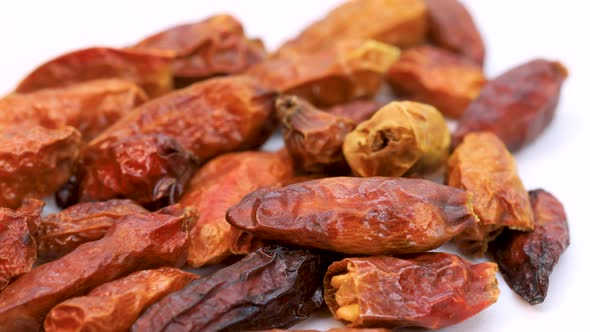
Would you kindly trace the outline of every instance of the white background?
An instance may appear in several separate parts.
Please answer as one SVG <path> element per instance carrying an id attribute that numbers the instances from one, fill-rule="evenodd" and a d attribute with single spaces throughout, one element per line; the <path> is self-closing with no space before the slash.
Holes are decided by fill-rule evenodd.
<path id="1" fill-rule="evenodd" d="M 570 223 L 572 244 L 561 260 L 552 276 L 549 294 L 545 303 L 533 307 L 520 300 L 499 277 L 502 291 L 499 302 L 474 318 L 446 331 L 588 331 L 588 302 L 590 298 L 590 279 L 588 266 L 590 251 L 589 182 L 586 173 L 590 139 L 588 122 L 590 110 L 590 49 L 588 40 L 590 31 L 587 2 L 578 0 L 547 1 L 543 0 L 465 0 L 483 33 L 488 49 L 486 71 L 490 78 L 513 66 L 535 57 L 542 57 L 561 60 L 570 70 L 570 76 L 565 85 L 556 119 L 543 135 L 532 144 L 516 154 L 522 179 L 528 189 L 543 187 L 558 196 L 564 202 Z M 178 23 L 196 21 L 214 13 L 227 12 L 234 14 L 244 23 L 250 36 L 262 36 L 270 50 L 279 45 L 281 41 L 294 34 L 311 20 L 320 16 L 340 1 L 159 1 L 135 1 L 107 0 L 90 2 L 62 1 L 3 1 L 0 6 L 0 93 L 9 92 L 26 73 L 44 61 L 70 50 L 94 45 L 121 46 L 130 44 L 153 32 Z M 317 317 L 298 326 L 309 328 L 323 328 L 334 325 L 325 312 Z M 359 20 L 371 20 L 368 16 Z"/>

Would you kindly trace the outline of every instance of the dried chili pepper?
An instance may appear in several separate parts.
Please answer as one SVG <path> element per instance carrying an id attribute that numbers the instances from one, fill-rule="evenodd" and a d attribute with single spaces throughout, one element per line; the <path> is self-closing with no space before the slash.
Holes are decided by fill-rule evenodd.
<path id="1" fill-rule="evenodd" d="M 245 74 L 256 79 L 265 87 L 277 89 L 283 93 L 297 95 L 320 107 L 325 107 L 339 104 L 362 98 L 372 97 L 377 93 L 383 82 L 383 75 L 398 58 L 400 51 L 395 47 L 371 40 L 348 40 L 336 43 L 327 49 L 307 54 L 302 54 L 287 58 L 276 58 L 261 62 L 247 70 Z"/>
<path id="2" fill-rule="evenodd" d="M 36 244 L 35 238 L 44 202 L 32 199 L 26 199 L 21 207 L 17 211 L 0 207 L 0 291 L 6 287 L 12 279 L 24 274 L 30 271 L 37 257 Z"/>
<path id="3" fill-rule="evenodd" d="M 266 56 L 264 45 L 258 40 L 253 40 L 246 37 L 241 23 L 235 18 L 229 15 L 216 15 L 199 22 L 175 26 L 148 37 L 132 47 L 134 49 L 140 49 L 174 51 L 175 57 L 172 66 L 172 71 L 175 78 L 176 85 L 182 85 L 215 76 L 240 73 L 250 66 L 263 60 Z"/>
<path id="4" fill-rule="evenodd" d="M 352 254 L 398 254 L 428 251 L 441 245 L 473 224 L 476 219 L 471 206 L 471 195 L 464 191 L 423 180 L 398 178 L 359 178 L 335 177 L 293 184 L 277 190 L 260 189 L 247 196 L 238 204 L 229 209 L 226 216 L 229 223 L 262 238 L 302 246 Z"/>
<path id="5" fill-rule="evenodd" d="M 132 199 L 150 210 L 154 210 L 167 205 L 174 204 L 184 192 L 186 186 L 198 164 L 198 160 L 173 139 L 167 136 L 154 134 L 146 135 L 140 135 L 125 137 L 124 135 L 100 137 L 91 142 L 83 151 L 76 176 L 57 193 L 60 202 L 74 204 L 78 202 L 88 202 L 122 198 Z"/>
<path id="6" fill-rule="evenodd" d="M 388 73 L 388 81 L 395 90 L 396 95 L 432 105 L 446 115 L 452 117 L 459 117 L 470 103 L 474 99 L 479 95 L 481 89 L 486 84 L 486 79 L 481 69 L 468 60 L 443 49 L 427 46 L 422 46 L 405 50 L 400 58 L 391 68 Z"/>
<path id="7" fill-rule="evenodd" d="M 180 266 L 185 262 L 188 248 L 188 232 L 193 223 L 194 213 L 188 210 L 185 214 L 178 216 L 158 214 L 135 214 L 125 217 L 125 221 L 115 224 L 100 240 L 83 244 L 67 255 L 55 261 L 38 266 L 8 286 L 0 295 L 0 331 L 39 331 L 46 314 L 57 304 L 72 297 L 83 295 L 96 286 L 117 279 L 135 271 L 162 266 Z"/>
<path id="8" fill-rule="evenodd" d="M 193 280 L 197 279 L 198 275 L 188 273 L 178 269 L 169 267 L 163 267 L 156 269 L 139 271 L 117 280 L 106 283 L 94 289 L 87 295 L 70 299 L 55 306 L 48 314 L 44 322 L 44 328 L 45 332 L 59 331 L 63 332 L 70 331 L 96 331 L 127 332 L 141 313 L 152 304 L 167 295 L 181 289 Z"/>
<path id="9" fill-rule="evenodd" d="M 554 116 L 559 99 L 561 87 L 568 74 L 566 68 L 558 62 L 543 60 L 532 60 L 508 71 L 491 81 L 483 88 L 478 98 L 471 103 L 460 119 L 458 126 L 453 135 L 453 145 L 457 146 L 468 133 L 479 131 L 489 131 L 495 133 L 511 151 L 517 150 L 536 138 L 551 122 Z"/>
<path id="10" fill-rule="evenodd" d="M 28 93 L 43 89 L 63 87 L 77 83 L 99 79 L 119 78 L 132 81 L 138 85 L 152 98 L 169 92 L 173 89 L 171 67 L 174 56 L 174 52 L 121 49 L 98 47 L 93 47 L 64 54 L 45 63 L 35 69 L 24 79 L 19 84 L 14 92 L 21 93 Z"/>
<path id="11" fill-rule="evenodd" d="M 279 56 L 284 57 L 313 52 L 328 47 L 335 42 L 342 40 L 355 39 L 373 39 L 386 43 L 403 47 L 413 46 L 421 43 L 425 40 L 427 29 L 427 8 L 423 0 L 354 0 L 345 2 L 341 5 L 333 9 L 324 17 L 310 25 L 295 38 L 282 45 L 277 52 Z"/>
<path id="12" fill-rule="evenodd" d="M 132 332 L 149 331 L 245 331 L 278 327 L 285 328 L 307 318 L 311 312 L 322 305 L 322 278 L 328 261 L 319 254 L 305 250 L 272 246 L 259 249 L 232 265 L 219 271 L 208 277 L 193 281 L 180 291 L 166 296 L 147 310 L 137 321 L 132 328 Z"/>
<path id="13" fill-rule="evenodd" d="M 329 268 L 324 280 L 325 301 L 336 318 L 354 327 L 420 327 L 432 329 L 442 328 L 459 323 L 478 313 L 497 301 L 500 292 L 495 275 L 498 267 L 493 263 L 472 264 L 455 255 L 444 253 L 425 253 L 398 258 L 386 256 L 377 256 L 365 258 L 348 258 L 332 264 Z"/>
<path id="14" fill-rule="evenodd" d="M 473 19 L 469 12 L 459 0 L 425 0 L 428 10 L 429 39 L 437 46 L 453 51 L 470 59 L 481 66 L 484 64 L 485 52 L 485 46 L 483 40 Z"/>
<path id="15" fill-rule="evenodd" d="M 201 162 L 226 152 L 250 149 L 261 145 L 271 133 L 275 123 L 272 115 L 275 93 L 264 89 L 247 77 L 229 77 L 208 80 L 145 103 L 123 118 L 90 143 L 83 152 L 80 174 L 74 180 L 77 184 L 72 184 L 60 194 L 60 201 L 69 202 L 103 200 L 115 198 L 130 198 L 149 208 L 155 208 L 174 203 L 180 196 L 195 167 L 195 156 Z"/>
<path id="16" fill-rule="evenodd" d="M 13 126 L 5 127 L 0 127 L 0 207 L 18 208 L 25 197 L 39 198 L 52 193 L 68 180 L 79 154 L 80 134 L 74 127 L 62 127 L 55 129 L 48 129 L 40 126 L 24 127 Z"/>
<path id="17" fill-rule="evenodd" d="M 147 100 L 146 94 L 137 85 L 130 81 L 115 79 L 84 82 L 66 87 L 45 89 L 26 94 L 12 94 L 0 99 L 0 126 L 11 126 L 17 123 L 21 126 L 26 125 L 38 125 L 49 128 L 54 129 L 67 125 L 72 126 L 80 131 L 85 141 L 89 141 L 132 109 L 139 105 Z"/>
<path id="18" fill-rule="evenodd" d="M 345 174 L 351 172 L 341 151 L 345 136 L 353 130 L 355 125 L 351 120 L 323 112 L 304 100 L 294 96 L 284 96 L 277 99 L 276 108 L 279 120 L 282 126 L 282 134 L 287 149 L 297 169 L 307 172 Z"/>
<path id="19" fill-rule="evenodd" d="M 490 244 L 490 250 L 500 269 L 508 285 L 529 303 L 534 304 L 542 303 L 547 295 L 550 275 L 559 258 L 569 246 L 570 239 L 567 218 L 563 206 L 556 197 L 540 188 L 529 192 L 531 204 L 535 220 L 535 229 L 531 232 L 522 232 L 505 229 L 497 240 Z"/>
<path id="20" fill-rule="evenodd" d="M 276 185 L 293 176 L 293 170 L 290 160 L 278 153 L 258 152 L 242 152 L 222 155 L 212 160 L 206 164 L 195 174 L 190 183 L 189 189 L 180 201 L 181 205 L 193 208 L 200 213 L 200 218 L 191 232 L 191 236 L 188 263 L 191 267 L 198 267 L 208 264 L 218 263 L 232 254 L 237 255 L 247 254 L 264 245 L 262 241 L 230 225 L 225 219 L 225 214 L 228 208 L 237 203 L 246 195 L 260 187 Z"/>
<path id="21" fill-rule="evenodd" d="M 440 112 L 429 105 L 412 102 L 392 102 L 382 108 L 368 120 L 358 125 L 355 130 L 346 136 L 343 147 L 343 153 L 349 165 L 355 174 L 366 177 L 375 176 L 399 176 L 409 173 L 419 172 L 420 173 L 427 172 L 437 169 L 446 159 L 450 142 L 450 136 L 446 122 Z"/>
<path id="22" fill-rule="evenodd" d="M 22 203 L 16 211 L 17 215 L 28 225 L 29 232 L 34 239 L 37 240 L 39 233 L 41 220 L 41 213 L 46 202 L 36 199 L 26 198 Z"/>
<path id="23" fill-rule="evenodd" d="M 500 140 L 493 133 L 473 133 L 467 135 L 462 144 L 458 146 L 448 160 L 448 172 L 446 181 L 448 185 L 472 192 L 474 196 L 473 207 L 479 219 L 478 223 L 468 228 L 454 239 L 459 248 L 466 254 L 477 255 L 481 256 L 486 252 L 488 243 L 494 239 L 504 227 L 520 230 L 533 230 L 534 223 L 528 195 L 518 174 L 515 160 Z"/>
<path id="24" fill-rule="evenodd" d="M 229 77 L 212 79 L 201 82 L 150 101 L 140 106 L 116 123 L 90 144 L 97 145 L 104 140 L 115 137 L 120 138 L 140 134 L 166 135 L 176 140 L 187 150 L 194 154 L 199 160 L 204 161 L 223 153 L 256 148 L 263 143 L 275 127 L 275 122 L 272 116 L 276 92 L 264 88 L 250 78 L 242 76 L 231 76 Z"/>
<path id="25" fill-rule="evenodd" d="M 38 256 L 43 259 L 55 259 L 65 255 L 72 251 L 80 245 L 84 243 L 97 240 L 103 237 L 110 227 L 127 215 L 137 213 L 148 212 L 136 203 L 130 200 L 111 200 L 103 202 L 81 203 L 70 207 L 58 213 L 47 216 L 42 220 L 39 228 L 38 243 Z"/>
<path id="26" fill-rule="evenodd" d="M 327 109 L 322 110 L 336 116 L 348 118 L 352 121 L 357 125 L 364 121 L 368 120 L 373 115 L 381 108 L 386 105 L 385 104 L 371 100 L 358 100 L 348 103 L 344 104 L 340 104 Z"/>

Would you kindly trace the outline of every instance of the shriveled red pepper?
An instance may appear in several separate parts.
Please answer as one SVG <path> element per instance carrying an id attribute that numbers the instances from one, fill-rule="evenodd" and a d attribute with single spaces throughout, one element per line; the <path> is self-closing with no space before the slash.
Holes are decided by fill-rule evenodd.
<path id="1" fill-rule="evenodd" d="M 150 36 L 130 48 L 135 49 L 174 51 L 174 58 L 172 69 L 176 86 L 183 86 L 196 81 L 216 76 L 240 73 L 250 66 L 263 60 L 266 56 L 265 47 L 259 39 L 249 39 L 245 34 L 241 23 L 234 16 L 221 14 L 210 17 L 202 21 L 175 26 Z"/>
<path id="2" fill-rule="evenodd" d="M 0 331 L 40 331 L 46 314 L 57 304 L 69 298 L 85 294 L 93 288 L 104 283 L 117 279 L 135 271 L 162 266 L 182 266 L 186 260 L 188 245 L 188 232 L 194 221 L 194 212 L 188 211 L 182 215 L 146 214 L 136 214 L 128 216 L 125 221 L 114 225 L 102 239 L 82 245 L 69 254 L 55 261 L 38 266 L 8 286 L 0 295 Z"/>
<path id="3" fill-rule="evenodd" d="M 74 51 L 55 58 L 39 66 L 20 82 L 14 92 L 21 93 L 28 93 L 43 89 L 62 87 L 91 80 L 117 78 L 133 81 L 138 85 L 151 97 L 159 96 L 169 92 L 173 89 L 171 67 L 174 56 L 174 52 L 121 49 L 102 47 L 92 47 L 85 49 Z"/>
<path id="4" fill-rule="evenodd" d="M 547 295 L 549 284 L 549 277 L 560 257 L 570 245 L 570 237 L 567 219 L 564 208 L 560 201 L 550 193 L 540 188 L 529 192 L 532 207 L 534 215 L 535 229 L 531 232 L 522 232 L 506 229 L 499 238 L 490 245 L 490 252 L 498 264 L 503 275 L 509 286 L 529 303 L 534 304 L 542 303 Z"/>
<path id="5" fill-rule="evenodd" d="M 0 207 L 0 291 L 6 287 L 12 280 L 30 271 L 37 258 L 37 244 L 36 240 L 38 228 L 41 218 L 40 214 L 44 204 L 41 200 L 27 199 L 20 208 L 16 210 Z"/>
<path id="6" fill-rule="evenodd" d="M 226 216 L 227 221 L 237 227 L 262 238 L 295 245 L 351 254 L 373 255 L 384 254 L 401 254 L 428 251 L 441 245 L 475 223 L 476 217 L 472 209 L 472 195 L 466 191 L 441 185 L 425 180 L 378 177 L 366 178 L 344 177 L 333 177 L 293 184 L 279 189 L 263 188 L 248 195 L 239 203 L 229 209 Z"/>
<path id="7" fill-rule="evenodd" d="M 293 176 L 293 169 L 290 159 L 279 153 L 250 151 L 226 154 L 213 159 L 203 166 L 192 178 L 187 192 L 179 202 L 182 206 L 194 208 L 201 216 L 191 232 L 191 236 L 188 263 L 191 267 L 198 267 L 209 264 L 219 263 L 231 255 L 245 255 L 262 246 L 265 242 L 231 225 L 226 221 L 225 216 L 227 209 L 236 204 L 246 195 L 260 187 L 278 185 Z"/>
<path id="8" fill-rule="evenodd" d="M 559 62 L 538 59 L 527 62 L 508 71 L 488 82 L 481 91 L 480 96 L 471 103 L 460 118 L 457 128 L 453 134 L 453 145 L 457 146 L 468 133 L 480 131 L 490 131 L 497 135 L 512 152 L 519 149 L 539 136 L 552 121 L 559 101 L 561 87 L 568 75 L 567 69 Z"/>
<path id="9" fill-rule="evenodd" d="M 418 327 L 432 329 L 442 328 L 459 323 L 478 313 L 496 302 L 500 292 L 496 278 L 497 266 L 493 263 L 472 264 L 456 255 L 444 253 L 425 253 L 400 257 L 378 256 L 363 258 L 348 258 L 332 264 L 329 268 L 324 280 L 325 300 L 335 317 L 352 327 L 385 327 L 389 328 L 408 327 Z"/>
<path id="10" fill-rule="evenodd" d="M 49 215 L 43 218 L 39 226 L 38 245 L 38 256 L 46 260 L 58 258 L 67 254 L 72 251 L 80 245 L 84 243 L 97 240 L 103 237 L 110 227 L 130 214 L 136 213 L 149 212 L 131 200 L 119 200 L 118 199 L 101 202 L 82 203 L 77 204 L 57 213 Z"/>
<path id="11" fill-rule="evenodd" d="M 0 99 L 0 126 L 13 126 L 16 122 L 19 126 L 26 125 L 39 125 L 47 128 L 54 129 L 67 125 L 74 127 L 79 130 L 84 141 L 89 141 L 136 107 L 146 101 L 148 98 L 144 91 L 133 82 L 119 79 L 104 79 L 78 83 L 65 87 L 49 88 L 25 94 L 12 94 Z"/>

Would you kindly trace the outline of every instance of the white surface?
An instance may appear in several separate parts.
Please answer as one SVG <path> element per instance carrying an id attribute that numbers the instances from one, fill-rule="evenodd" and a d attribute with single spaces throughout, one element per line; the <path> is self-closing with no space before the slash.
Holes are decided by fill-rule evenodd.
<path id="1" fill-rule="evenodd" d="M 549 294 L 544 304 L 532 307 L 520 300 L 505 284 L 499 275 L 502 291 L 499 302 L 477 316 L 457 326 L 443 331 L 588 331 L 586 314 L 590 292 L 588 270 L 590 231 L 587 201 L 590 183 L 587 178 L 586 163 L 590 139 L 588 123 L 590 109 L 590 53 L 586 34 L 590 31 L 587 2 L 576 0 L 547 1 L 541 0 L 465 0 L 483 32 L 488 47 L 487 74 L 492 77 L 515 65 L 537 56 L 561 60 L 570 70 L 570 77 L 564 87 L 558 113 L 554 122 L 539 139 L 516 155 L 521 176 L 527 188 L 542 187 L 552 192 L 564 202 L 570 223 L 572 244 L 560 261 L 552 276 Z M 241 19 L 250 35 L 262 37 L 270 48 L 274 48 L 284 39 L 293 35 L 309 21 L 319 16 L 340 1 L 123 1 L 107 0 L 90 2 L 61 1 L 3 1 L 0 5 L 0 92 L 9 92 L 25 74 L 42 62 L 67 51 L 87 46 L 104 45 L 122 46 L 132 43 L 153 32 L 183 22 L 196 21 L 214 13 L 231 12 Z M 301 328 L 325 328 L 336 325 L 325 312 L 317 318 L 300 324 Z"/>

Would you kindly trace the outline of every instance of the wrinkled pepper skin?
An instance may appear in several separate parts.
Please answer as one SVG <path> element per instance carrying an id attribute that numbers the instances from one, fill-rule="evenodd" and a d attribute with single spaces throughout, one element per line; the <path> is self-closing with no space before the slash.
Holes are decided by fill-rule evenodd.
<path id="1" fill-rule="evenodd" d="M 399 176 L 415 173 L 427 173 L 437 169 L 446 161 L 450 143 L 450 134 L 444 118 L 438 110 L 429 105 L 413 102 L 404 101 L 400 102 L 394 101 L 383 107 L 368 120 L 360 124 L 350 133 L 346 136 L 343 147 L 343 153 L 354 174 L 365 177 L 378 176 Z"/>
<path id="2" fill-rule="evenodd" d="M 65 54 L 46 62 L 34 70 L 24 79 L 18 85 L 15 92 L 20 93 L 28 93 L 43 89 L 63 87 L 78 83 L 100 79 L 106 79 L 117 78 L 132 81 L 142 88 L 152 98 L 170 92 L 173 88 L 171 68 L 174 57 L 173 52 L 164 52 L 108 48 L 102 47 L 92 47 Z"/>
<path id="3" fill-rule="evenodd" d="M 0 126 L 10 126 L 17 123 L 21 126 L 26 125 L 37 125 L 52 129 L 56 129 L 66 125 L 74 127 L 80 131 L 84 141 L 89 141 L 128 112 L 147 100 L 147 96 L 144 91 L 131 81 L 113 79 L 84 82 L 61 88 L 50 88 L 26 94 L 13 94 L 0 99 Z"/>
<path id="4" fill-rule="evenodd" d="M 307 53 L 287 58 L 275 58 L 264 61 L 250 68 L 245 74 L 256 79 L 264 86 L 270 89 L 278 89 L 281 93 L 297 95 L 320 107 L 327 107 L 359 99 L 372 97 L 377 93 L 383 82 L 383 76 L 391 66 L 399 58 L 400 51 L 395 47 L 371 40 L 347 40 L 336 43 L 328 48 L 312 53 Z"/>
<path id="5" fill-rule="evenodd" d="M 350 170 L 343 155 L 342 148 L 345 136 L 355 128 L 355 124 L 351 120 L 321 111 L 306 101 L 297 97 L 285 95 L 277 99 L 276 106 L 277 115 L 282 128 L 282 135 L 288 152 L 292 159 L 296 168 L 304 172 L 318 173 L 349 174 Z"/>
<path id="6" fill-rule="evenodd" d="M 226 216 L 229 223 L 261 238 L 278 241 L 292 245 L 321 249 L 350 254 L 376 255 L 383 254 L 401 254 L 428 251 L 441 245 L 473 224 L 477 218 L 473 212 L 471 204 L 471 195 L 465 191 L 437 184 L 426 180 L 376 177 L 372 178 L 335 177 L 293 184 L 276 190 L 261 189 L 247 196 L 238 204 L 229 209 Z"/>
<path id="7" fill-rule="evenodd" d="M 175 202 L 179 199 L 199 162 L 203 162 L 223 153 L 256 148 L 265 141 L 275 126 L 273 111 L 276 93 L 262 88 L 250 78 L 234 76 L 207 80 L 145 103 L 120 120 L 92 141 L 83 152 L 79 174 L 60 195 L 60 201 L 71 203 L 119 198 L 129 198 L 152 210 Z"/>
<path id="8" fill-rule="evenodd" d="M 350 120 L 356 125 L 357 125 L 369 119 L 381 108 L 386 105 L 385 104 L 371 100 L 357 100 L 348 103 L 342 104 L 337 105 L 324 110 L 324 111 L 336 116 L 348 118 Z"/>
<path id="9" fill-rule="evenodd" d="M 49 129 L 39 126 L 26 127 L 10 126 L 8 127 L 0 127 L 0 207 L 18 208 L 25 198 L 40 198 L 54 192 L 69 179 L 79 154 L 81 135 L 74 127 L 62 127 L 55 129 Z"/>
<path id="10" fill-rule="evenodd" d="M 202 332 L 247 331 L 275 328 L 286 328 L 307 318 L 312 312 L 323 304 L 322 279 L 329 261 L 319 254 L 304 250 L 273 246 L 269 246 L 257 250 L 236 263 L 219 271 L 208 277 L 193 281 L 180 291 L 167 296 L 146 310 L 134 325 L 131 331 L 135 332 L 148 331 L 198 331 Z"/>
<path id="11" fill-rule="evenodd" d="M 72 178 L 72 183 L 63 187 L 58 194 L 61 202 L 70 203 L 100 201 L 118 198 L 125 198 L 133 200 L 150 210 L 154 210 L 174 203 L 182 196 L 190 179 L 198 165 L 198 160 L 173 139 L 164 135 L 141 135 L 127 136 L 108 136 L 103 139 L 95 140 L 84 149 L 76 178 Z"/>
<path id="12" fill-rule="evenodd" d="M 479 131 L 489 131 L 495 133 L 511 151 L 516 151 L 539 136 L 552 121 L 559 101 L 561 87 L 568 75 L 567 70 L 561 63 L 539 59 L 530 61 L 508 71 L 487 83 L 481 91 L 479 97 L 470 104 L 460 119 L 457 128 L 453 134 L 453 146 L 457 146 L 468 133 Z"/>
<path id="13" fill-rule="evenodd" d="M 16 209 L 16 213 L 28 226 L 29 232 L 36 241 L 39 235 L 40 223 L 42 222 L 41 215 L 45 202 L 41 200 L 28 198 L 24 200 L 18 209 Z"/>
<path id="14" fill-rule="evenodd" d="M 109 138 L 115 137 L 119 138 L 139 134 L 147 134 L 166 135 L 174 139 L 201 161 L 205 161 L 220 154 L 235 151 L 253 149 L 264 143 L 275 127 L 273 115 L 274 102 L 277 95 L 273 90 L 265 89 L 253 80 L 243 75 L 212 79 L 201 82 L 150 101 L 140 106 L 116 123 L 90 144 L 94 146 Z"/>
<path id="15" fill-rule="evenodd" d="M 438 47 L 444 48 L 466 57 L 483 67 L 485 58 L 485 47 L 483 39 L 470 13 L 459 0 L 425 0 L 428 10 L 428 25 L 429 27 L 428 36 L 431 42 Z"/>
<path id="16" fill-rule="evenodd" d="M 38 257 L 47 260 L 52 260 L 63 256 L 69 253 L 82 244 L 88 242 L 98 240 L 103 237 L 110 227 L 117 222 L 122 220 L 125 216 L 136 213 L 149 212 L 136 203 L 130 200 L 111 200 L 103 202 L 81 203 L 70 207 L 60 212 L 44 217 L 39 225 L 38 246 Z"/>
<path id="17" fill-rule="evenodd" d="M 27 199 L 17 211 L 0 207 L 0 292 L 14 279 L 30 271 L 37 258 L 37 253 L 35 237 L 40 219 L 40 215 L 44 204 L 41 200 Z"/>
<path id="18" fill-rule="evenodd" d="M 535 230 L 531 232 L 522 232 L 505 229 L 497 240 L 490 244 L 490 251 L 498 265 L 508 285 L 530 304 L 538 304 L 543 302 L 547 294 L 549 283 L 549 276 L 560 257 L 569 246 L 570 240 L 568 224 L 564 208 L 558 199 L 548 192 L 541 189 L 537 189 L 529 192 L 531 204 L 535 220 Z"/>
<path id="19" fill-rule="evenodd" d="M 175 216 L 156 214 L 136 214 L 125 217 L 126 220 L 114 225 L 102 239 L 81 245 L 69 254 L 55 261 L 38 266 L 8 286 L 0 295 L 0 331 L 40 331 L 46 315 L 54 306 L 70 298 L 83 295 L 98 285 L 117 279 L 135 271 L 163 266 L 181 266 L 186 260 L 188 245 L 188 233 L 194 217 L 193 212 L 189 211 L 183 215 Z"/>
<path id="20" fill-rule="evenodd" d="M 329 268 L 324 279 L 325 301 L 336 318 L 354 327 L 418 327 L 432 329 L 438 329 L 459 323 L 473 316 L 496 302 L 500 292 L 495 275 L 498 269 L 495 263 L 472 264 L 456 255 L 444 253 L 424 253 L 400 257 L 378 256 L 363 258 L 348 258 L 332 264 Z"/>
<path id="21" fill-rule="evenodd" d="M 397 96 L 402 97 L 432 105 L 447 116 L 455 118 L 460 116 L 468 106 L 479 94 L 486 81 L 484 74 L 480 68 L 469 60 L 446 50 L 429 46 L 422 46 L 405 50 L 400 58 L 391 68 L 388 73 L 388 81 L 394 89 Z"/>
<path id="22" fill-rule="evenodd" d="M 427 9 L 424 0 L 355 0 L 347 1 L 332 10 L 324 17 L 310 25 L 295 38 L 282 45 L 276 54 L 281 57 L 287 57 L 299 54 L 314 52 L 328 47 L 335 42 L 352 39 L 359 39 L 363 40 L 372 39 L 385 43 L 402 47 L 414 46 L 425 41 L 427 29 Z"/>
<path id="23" fill-rule="evenodd" d="M 266 51 L 261 41 L 248 39 L 245 35 L 242 25 L 237 19 L 229 15 L 222 14 L 211 17 L 199 22 L 180 25 L 162 31 L 146 38 L 132 47 L 134 49 L 145 49 L 150 50 L 173 51 L 175 56 L 172 66 L 172 71 L 175 78 L 175 82 L 184 84 L 216 76 L 240 73 L 250 66 L 263 60 L 266 56 Z"/>
<path id="24" fill-rule="evenodd" d="M 200 218 L 191 232 L 188 265 L 192 267 L 198 267 L 209 264 L 219 263 L 231 255 L 245 255 L 264 245 L 261 240 L 230 225 L 225 219 L 225 214 L 228 208 L 240 202 L 242 198 L 251 192 L 261 187 L 278 185 L 284 181 L 293 177 L 293 168 L 290 160 L 279 153 L 257 152 L 250 151 L 222 155 L 208 162 L 195 174 L 190 183 L 189 189 L 179 202 L 183 206 L 195 209 L 199 213 Z"/>
<path id="25" fill-rule="evenodd" d="M 44 322 L 44 331 L 49 332 L 103 331 L 116 332 L 127 332 L 141 313 L 145 309 L 163 297 L 181 289 L 199 276 L 171 267 L 163 267 L 156 269 L 139 271 L 117 280 L 106 283 L 94 289 L 87 295 L 70 299 L 55 306 L 48 314 Z"/>
<path id="26" fill-rule="evenodd" d="M 449 186 L 465 189 L 473 194 L 474 198 L 473 205 L 475 212 L 479 218 L 479 222 L 466 229 L 463 233 L 457 236 L 454 241 L 462 252 L 469 255 L 482 256 L 487 250 L 488 243 L 498 236 L 504 227 L 528 232 L 534 228 L 534 219 L 530 204 L 529 197 L 519 176 L 515 160 L 502 142 L 493 133 L 469 133 L 449 158 L 446 182 Z"/>

